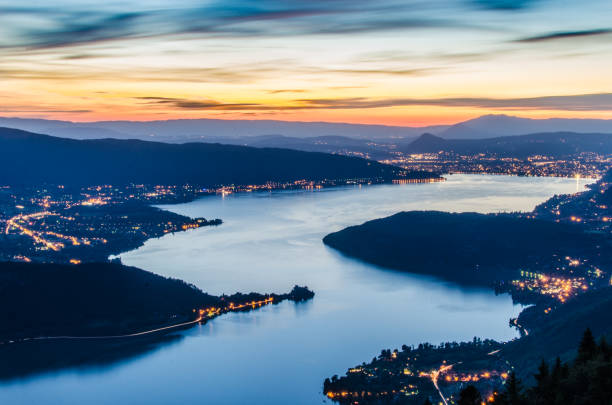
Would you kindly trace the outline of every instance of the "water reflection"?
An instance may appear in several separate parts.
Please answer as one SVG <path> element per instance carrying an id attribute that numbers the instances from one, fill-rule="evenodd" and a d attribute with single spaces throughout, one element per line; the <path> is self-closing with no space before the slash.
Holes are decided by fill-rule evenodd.
<path id="1" fill-rule="evenodd" d="M 65 369 L 78 369 L 82 372 L 97 373 L 112 369 L 115 365 L 137 360 L 138 358 L 153 352 L 161 347 L 178 343 L 184 337 L 181 335 L 170 334 L 166 335 L 141 337 L 127 339 L 87 340 L 30 341 L 12 345 L 0 345 L 0 381 L 7 381 L 18 379 L 27 379 L 30 375 L 52 372 Z"/>

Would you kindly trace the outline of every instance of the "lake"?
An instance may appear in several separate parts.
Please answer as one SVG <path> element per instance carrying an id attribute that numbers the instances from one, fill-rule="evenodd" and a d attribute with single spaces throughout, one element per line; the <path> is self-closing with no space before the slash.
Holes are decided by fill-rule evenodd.
<path id="1" fill-rule="evenodd" d="M 323 245 L 321 240 L 327 233 L 404 210 L 429 210 L 491 212 L 527 210 L 555 194 L 575 192 L 584 188 L 587 180 L 476 175 L 451 175 L 446 182 L 429 184 L 355 186 L 310 191 L 263 192 L 206 197 L 190 203 L 163 207 L 184 215 L 223 219 L 223 225 L 192 230 L 149 241 L 141 248 L 121 255 L 123 263 L 187 281 L 212 294 L 243 292 L 287 292 L 295 284 L 306 285 L 317 294 L 311 302 L 296 304 L 288 302 L 251 312 L 224 315 L 204 325 L 176 333 L 183 338 L 144 354 L 103 366 L 86 366 L 55 371 L 0 383 L 0 404 L 171 404 L 319 404 L 327 402 L 321 393 L 324 379 L 370 359 L 384 349 L 429 342 L 470 340 L 474 336 L 504 340 L 515 338 L 518 334 L 508 326 L 508 319 L 519 314 L 521 307 L 513 305 L 509 296 L 495 296 L 492 290 L 465 288 L 435 279 L 386 270 L 345 257 Z"/>

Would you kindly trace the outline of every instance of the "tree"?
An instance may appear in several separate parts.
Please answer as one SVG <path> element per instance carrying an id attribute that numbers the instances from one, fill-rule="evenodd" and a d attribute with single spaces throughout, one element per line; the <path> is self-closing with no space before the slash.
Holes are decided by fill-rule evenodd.
<path id="1" fill-rule="evenodd" d="M 592 359 L 596 356 L 598 348 L 592 333 L 588 327 L 584 333 L 578 349 L 578 355 L 576 359 L 577 364 L 584 363 Z"/>
<path id="2" fill-rule="evenodd" d="M 548 404 L 552 402 L 552 397 L 554 394 L 550 382 L 550 376 L 548 363 L 544 360 L 542 360 L 540 365 L 538 368 L 538 373 L 534 375 L 537 384 L 533 388 L 533 393 L 537 404 Z"/>
<path id="3" fill-rule="evenodd" d="M 459 405 L 480 405 L 482 402 L 482 398 L 480 393 L 474 385 L 469 385 L 460 392 L 459 399 L 457 403 Z"/>
<path id="4" fill-rule="evenodd" d="M 323 391 L 325 393 L 327 393 L 330 387 L 331 383 L 330 379 L 328 378 L 327 377 L 324 381 L 323 388 L 324 386 Z"/>
<path id="5" fill-rule="evenodd" d="M 525 398 L 522 392 L 522 388 L 520 380 L 516 376 L 515 372 L 512 370 L 506 383 L 506 388 L 505 392 L 495 396 L 494 405 L 521 405 L 526 404 Z"/>
<path id="6" fill-rule="evenodd" d="M 424 405 L 433 405 L 429 398 L 427 398 L 424 403 Z"/>
<path id="7" fill-rule="evenodd" d="M 610 361 L 611 351 L 610 347 L 608 344 L 605 338 L 605 336 L 602 336 L 600 340 L 599 349 L 599 353 L 604 357 L 602 358 L 606 361 Z"/>
<path id="8" fill-rule="evenodd" d="M 560 381 L 564 376 L 564 368 L 562 363 L 559 357 L 557 357 L 554 365 L 551 372 L 550 379 L 550 387 L 551 391 L 558 391 Z"/>

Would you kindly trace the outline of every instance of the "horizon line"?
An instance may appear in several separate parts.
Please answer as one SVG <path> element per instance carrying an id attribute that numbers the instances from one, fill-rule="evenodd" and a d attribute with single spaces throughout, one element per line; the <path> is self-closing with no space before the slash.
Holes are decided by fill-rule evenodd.
<path id="1" fill-rule="evenodd" d="M 112 119 L 110 120 L 66 120 L 47 118 L 26 117 L 20 116 L 8 116 L 0 115 L 0 119 L 34 120 L 63 122 L 74 124 L 91 124 L 117 122 L 140 123 L 168 122 L 175 121 L 210 121 L 245 122 L 264 121 L 303 124 L 318 124 L 347 125 L 398 128 L 426 128 L 440 126 L 450 126 L 485 117 L 503 117 L 516 118 L 535 121 L 562 120 L 601 121 L 612 121 L 612 118 L 592 118 L 570 117 L 559 117 L 537 118 L 525 117 L 517 115 L 501 114 L 485 114 L 447 124 L 442 123 L 425 125 L 403 125 L 381 124 L 375 124 L 341 121 L 322 121 L 286 120 L 262 118 L 263 119 L 251 118 L 246 119 L 236 118 L 231 119 L 223 118 L 210 118 L 206 117 L 196 118 L 181 118 L 141 120 Z"/>

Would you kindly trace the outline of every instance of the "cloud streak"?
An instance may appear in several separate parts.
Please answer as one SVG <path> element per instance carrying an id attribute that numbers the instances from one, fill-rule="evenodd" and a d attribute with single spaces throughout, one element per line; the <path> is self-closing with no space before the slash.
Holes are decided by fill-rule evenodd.
<path id="1" fill-rule="evenodd" d="M 404 0 L 382 0 L 375 2 L 364 0 L 311 0 L 307 2 L 295 0 L 214 0 L 204 3 L 193 0 L 176 0 L 172 7 L 160 2 L 131 1 L 127 4 L 111 2 L 106 5 L 93 6 L 87 2 L 59 0 L 55 7 L 27 5 L 19 7 L 7 6 L 0 0 L 0 23 L 9 35 L 0 36 L 0 48 L 16 48 L 47 49 L 116 40 L 180 34 L 196 34 L 214 37 L 235 36 L 243 37 L 266 36 L 330 35 L 430 28 L 457 28 L 482 29 L 485 24 L 472 18 L 468 14 L 474 3 L 470 0 Z M 515 8 L 527 8 L 532 2 L 528 0 L 476 0 L 479 7 L 500 11 Z"/>
<path id="2" fill-rule="evenodd" d="M 473 3 L 478 6 L 486 9 L 499 10 L 520 10 L 525 9 L 535 4 L 537 2 L 534 0 L 474 0 Z"/>
<path id="3" fill-rule="evenodd" d="M 176 98 L 156 97 L 137 97 L 136 99 L 145 101 L 146 104 L 189 110 L 263 111 L 308 110 L 368 109 L 415 106 L 460 107 L 506 110 L 546 110 L 569 111 L 612 111 L 612 93 L 594 94 L 534 97 L 530 98 L 493 98 L 479 97 L 422 99 L 418 98 L 378 99 L 360 98 L 298 99 L 287 105 L 271 105 L 252 102 L 246 103 L 225 103 L 214 100 L 196 100 Z"/>
<path id="4" fill-rule="evenodd" d="M 575 31 L 557 32 L 523 38 L 515 41 L 521 43 L 528 43 L 545 42 L 557 40 L 576 38 L 581 38 L 599 36 L 610 34 L 612 33 L 612 29 L 606 28 L 602 28 L 600 29 L 596 29 L 579 31 Z"/>
<path id="5" fill-rule="evenodd" d="M 146 97 L 134 97 L 138 100 L 144 100 L 145 104 L 169 106 L 180 109 L 193 110 L 241 110 L 260 109 L 265 107 L 255 103 L 225 103 L 213 100 L 194 100 L 177 98 L 144 96 Z"/>
<path id="6" fill-rule="evenodd" d="M 526 98 L 493 98 L 471 97 L 424 99 L 414 98 L 408 98 L 377 100 L 362 98 L 334 99 L 307 99 L 299 100 L 312 108 L 349 109 L 383 108 L 407 106 L 468 107 L 472 108 L 518 110 L 532 109 L 574 111 L 612 111 L 612 93 L 604 93 L 600 94 L 569 95 L 561 96 L 549 96 Z"/>

